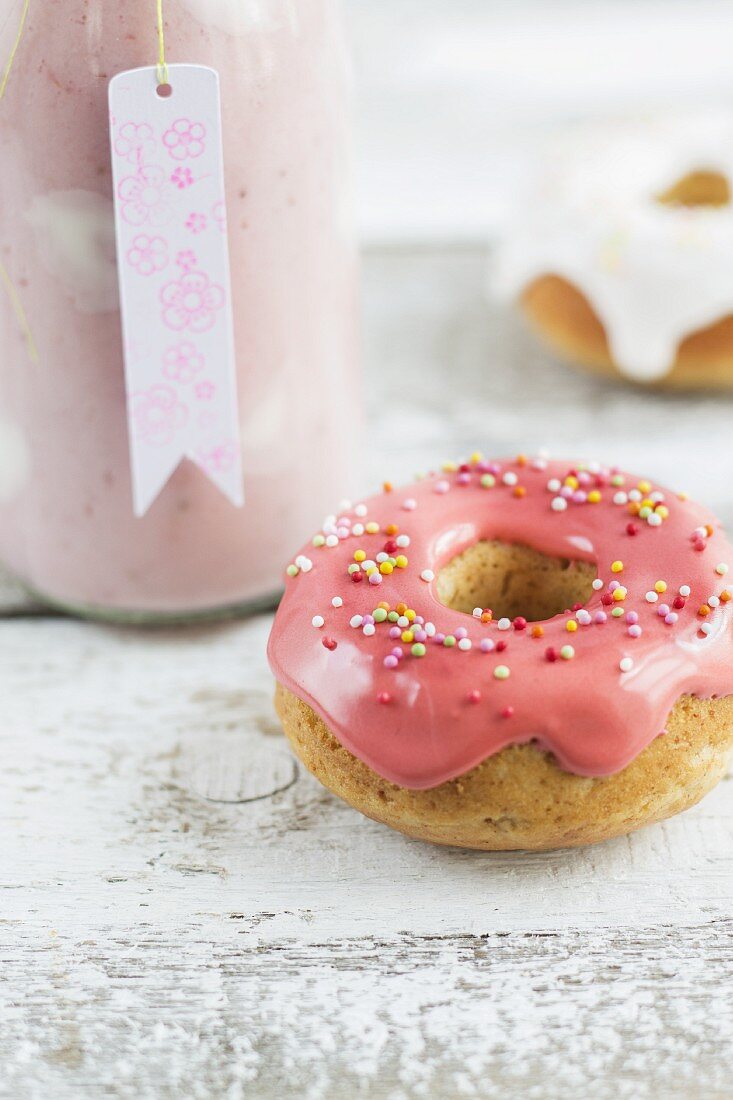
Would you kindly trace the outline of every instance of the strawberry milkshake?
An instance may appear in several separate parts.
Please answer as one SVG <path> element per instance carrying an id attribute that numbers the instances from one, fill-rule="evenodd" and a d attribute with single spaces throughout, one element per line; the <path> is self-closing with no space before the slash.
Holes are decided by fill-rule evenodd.
<path id="1" fill-rule="evenodd" d="M 133 515 L 113 214 L 107 87 L 112 75 L 156 62 L 154 0 L 47 0 L 31 5 L 0 111 L 0 559 L 27 585 L 51 602 L 87 614 L 156 620 L 255 607 L 274 598 L 287 552 L 314 528 L 350 479 L 350 447 L 360 420 L 356 338 L 356 261 L 350 205 L 347 61 L 336 0 L 177 0 L 166 5 L 167 60 L 212 66 L 220 73 L 226 197 L 245 505 L 237 508 L 194 463 L 184 459 L 142 518 Z M 0 70 L 10 53 L 23 6 L 15 0 L 0 1 Z"/>

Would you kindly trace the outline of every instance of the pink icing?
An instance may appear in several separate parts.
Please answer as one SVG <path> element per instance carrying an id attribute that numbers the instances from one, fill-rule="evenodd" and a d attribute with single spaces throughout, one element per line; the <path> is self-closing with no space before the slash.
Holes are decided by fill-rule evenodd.
<path id="1" fill-rule="evenodd" d="M 637 493 L 638 478 L 597 467 L 573 468 L 569 463 L 519 460 L 490 463 L 475 461 L 447 474 L 433 474 L 406 489 L 382 493 L 326 523 L 323 535 L 337 545 L 307 546 L 296 560 L 303 568 L 289 579 L 270 637 L 268 655 L 274 674 L 283 685 L 314 708 L 342 744 L 384 778 L 412 789 L 429 788 L 463 773 L 509 744 L 532 741 L 553 753 L 561 767 L 581 775 L 600 776 L 620 771 L 661 732 L 673 703 L 683 692 L 709 698 L 733 692 L 733 602 L 727 602 L 725 565 L 733 565 L 733 550 L 717 520 L 702 507 L 654 485 L 641 495 L 664 494 L 651 507 L 663 522 L 632 515 L 620 494 Z M 430 575 L 471 544 L 487 538 L 526 544 L 547 554 L 594 562 L 603 585 L 584 606 L 589 615 L 566 612 L 542 623 L 544 637 L 533 637 L 531 626 L 500 630 L 498 624 L 446 608 L 438 602 Z M 392 621 L 351 625 L 355 616 L 371 616 L 379 603 L 405 604 L 428 624 L 424 656 L 412 655 L 413 644 L 390 636 Z M 358 549 L 374 562 L 389 538 L 384 529 L 394 523 L 410 545 L 390 551 L 409 560 L 374 585 L 365 574 L 357 584 L 348 572 Z M 465 631 L 472 648 L 446 647 L 437 637 Z M 614 581 L 627 589 L 626 600 L 607 603 Z M 653 604 L 645 598 L 659 580 L 668 586 Z M 502 652 L 481 650 L 485 640 L 508 643 Z M 353 534 L 369 522 L 379 524 L 379 533 Z M 685 585 L 692 590 L 681 608 L 673 605 Z M 511 670 L 508 679 L 496 679 L 494 669 L 501 665 Z M 575 490 L 564 481 L 580 471 L 581 485 Z M 594 489 L 602 495 L 596 504 L 580 498 Z M 573 646 L 573 658 L 559 656 L 562 646 Z M 487 472 L 495 478 L 495 487 L 482 487 Z M 569 618 L 580 623 L 573 634 L 566 629 Z M 612 607 L 623 607 L 623 616 L 613 618 Z M 552 478 L 562 482 L 561 489 L 547 487 Z M 707 617 L 698 613 L 704 603 L 711 607 Z M 610 568 L 617 560 L 624 564 L 621 573 Z"/>

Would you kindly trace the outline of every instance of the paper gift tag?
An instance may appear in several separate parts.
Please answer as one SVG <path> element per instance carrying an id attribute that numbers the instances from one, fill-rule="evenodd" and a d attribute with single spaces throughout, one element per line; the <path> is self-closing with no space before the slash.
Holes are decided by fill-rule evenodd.
<path id="1" fill-rule="evenodd" d="M 183 458 L 191 458 L 237 506 L 243 503 L 242 474 L 224 189 L 219 82 L 216 71 L 201 65 L 169 65 L 170 95 L 160 95 L 155 66 L 120 73 L 110 81 L 109 92 L 114 199 L 134 508 L 137 517 L 144 514 Z"/>

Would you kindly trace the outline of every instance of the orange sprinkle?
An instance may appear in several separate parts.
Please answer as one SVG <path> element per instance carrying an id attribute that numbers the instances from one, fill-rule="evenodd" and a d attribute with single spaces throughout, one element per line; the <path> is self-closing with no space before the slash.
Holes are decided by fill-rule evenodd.
<path id="1" fill-rule="evenodd" d="M 519 454 L 516 458 L 516 464 L 521 467 L 527 466 L 528 461 L 527 456 L 523 454 Z"/>
<path id="2" fill-rule="evenodd" d="M 400 603 L 396 606 L 396 610 L 400 616 L 404 615 L 408 608 L 405 603 Z"/>
<path id="3" fill-rule="evenodd" d="M 377 606 L 379 608 L 388 612 L 392 609 L 389 603 L 382 601 Z"/>
<path id="4" fill-rule="evenodd" d="M 486 610 L 482 612 L 481 617 L 481 623 L 487 623 L 492 621 L 493 616 L 491 610 Z"/>
<path id="5" fill-rule="evenodd" d="M 391 482 L 385 481 L 383 484 L 383 490 L 386 494 L 393 490 L 393 486 Z"/>
<path id="6" fill-rule="evenodd" d="M 698 616 L 703 618 L 710 614 L 711 610 L 710 606 L 704 603 L 698 610 Z"/>
<path id="7" fill-rule="evenodd" d="M 385 533 L 389 536 L 393 536 L 399 533 L 399 527 L 395 524 L 388 524 L 384 529 Z"/>
<path id="8" fill-rule="evenodd" d="M 627 509 L 630 514 L 635 516 L 639 514 L 641 507 L 640 502 L 632 501 L 627 504 Z"/>
<path id="9" fill-rule="evenodd" d="M 536 638 L 540 638 L 544 636 L 544 630 L 542 626 L 537 624 L 532 627 L 531 633 L 532 637 Z"/>
<path id="10" fill-rule="evenodd" d="M 705 527 L 708 537 L 712 537 L 714 533 L 714 529 L 711 525 L 707 524 Z"/>
<path id="11" fill-rule="evenodd" d="M 730 592 L 726 589 L 721 592 L 719 597 L 721 601 L 725 603 L 730 601 L 732 597 Z"/>
<path id="12" fill-rule="evenodd" d="M 526 488 L 520 485 L 514 486 L 513 493 L 514 497 L 519 498 L 525 497 L 527 492 Z"/>

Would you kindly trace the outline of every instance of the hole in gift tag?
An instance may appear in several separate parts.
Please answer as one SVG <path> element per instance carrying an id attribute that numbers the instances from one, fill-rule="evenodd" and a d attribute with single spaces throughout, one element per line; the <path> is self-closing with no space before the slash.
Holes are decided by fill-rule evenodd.
<path id="1" fill-rule="evenodd" d="M 173 92 L 172 86 L 168 83 L 162 83 L 157 85 L 157 95 L 162 98 L 167 98 L 171 96 Z"/>

